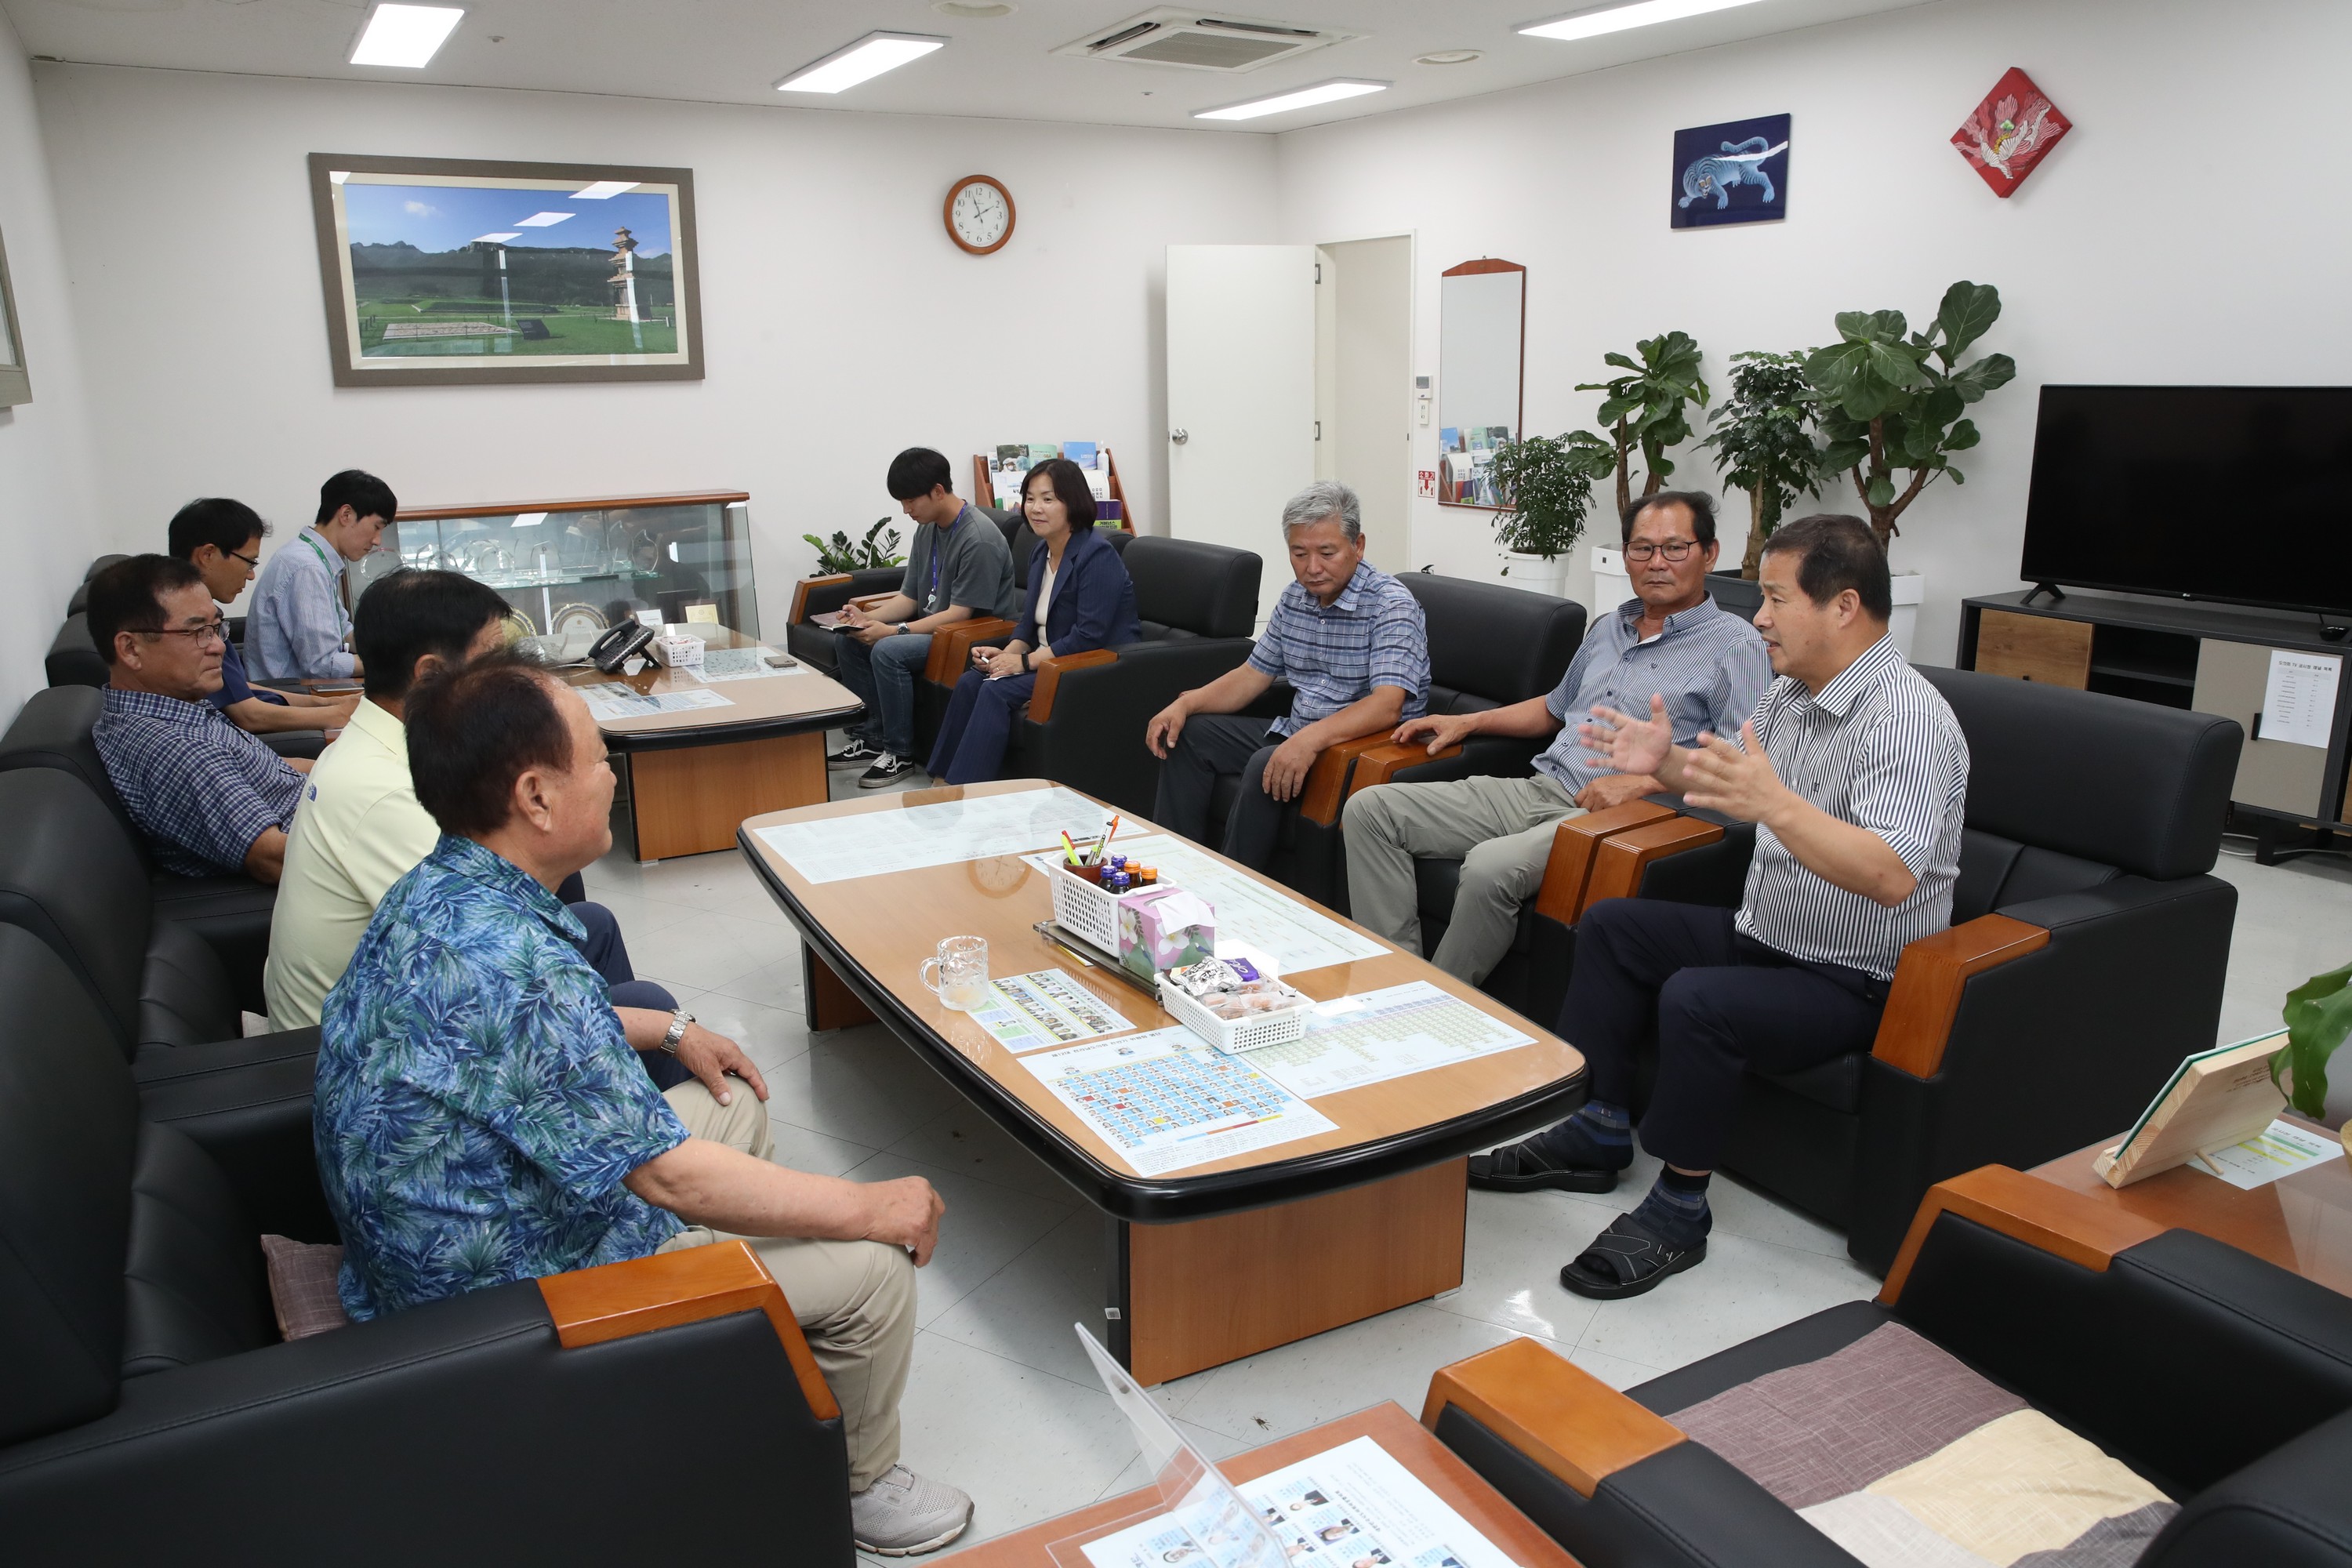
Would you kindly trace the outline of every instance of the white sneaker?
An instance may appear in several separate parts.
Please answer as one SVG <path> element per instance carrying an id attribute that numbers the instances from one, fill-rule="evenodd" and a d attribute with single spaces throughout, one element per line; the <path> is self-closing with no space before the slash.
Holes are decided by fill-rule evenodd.
<path id="1" fill-rule="evenodd" d="M 857 1549 L 886 1556 L 908 1556 L 936 1550 L 954 1541 L 969 1527 L 973 1509 L 972 1500 L 960 1489 L 916 1474 L 902 1465 L 894 1465 L 863 1491 L 851 1495 L 853 1538 Z"/>

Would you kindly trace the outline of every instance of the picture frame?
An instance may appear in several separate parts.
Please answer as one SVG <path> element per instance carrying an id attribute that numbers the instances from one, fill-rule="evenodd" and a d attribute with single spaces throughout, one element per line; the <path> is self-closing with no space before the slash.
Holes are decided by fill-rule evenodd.
<path id="1" fill-rule="evenodd" d="M 340 387 L 701 380 L 704 368 L 692 171 L 679 168 L 416 158 L 311 153 L 309 166 L 334 384 Z"/>
<path id="2" fill-rule="evenodd" d="M 1784 113 L 1680 130 L 1674 133 L 1669 220 L 1671 228 L 1684 229 L 1783 220 L 1787 215 L 1790 154 L 1793 116 Z"/>
<path id="3" fill-rule="evenodd" d="M 6 256 L 5 236 L 0 234 L 0 409 L 30 403 L 32 395 L 19 321 Z"/>

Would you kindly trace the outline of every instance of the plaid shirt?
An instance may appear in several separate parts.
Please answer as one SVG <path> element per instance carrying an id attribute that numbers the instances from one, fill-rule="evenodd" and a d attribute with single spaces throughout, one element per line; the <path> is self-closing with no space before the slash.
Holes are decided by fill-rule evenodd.
<path id="1" fill-rule="evenodd" d="M 301 795 L 302 776 L 261 742 L 236 727 L 209 703 L 109 687 L 102 692 L 105 708 L 92 736 L 118 795 L 153 847 L 155 861 L 164 870 L 193 878 L 240 871 L 252 844 L 266 829 L 289 827 Z"/>
<path id="2" fill-rule="evenodd" d="M 1424 616 L 1418 602 L 1393 576 L 1361 563 L 1332 605 L 1323 605 L 1295 581 L 1286 586 L 1248 661 L 1251 668 L 1291 685 L 1295 693 L 1290 713 L 1271 725 L 1272 732 L 1287 736 L 1367 697 L 1376 686 L 1397 687 L 1406 693 L 1401 720 L 1425 713 L 1431 678 Z"/>

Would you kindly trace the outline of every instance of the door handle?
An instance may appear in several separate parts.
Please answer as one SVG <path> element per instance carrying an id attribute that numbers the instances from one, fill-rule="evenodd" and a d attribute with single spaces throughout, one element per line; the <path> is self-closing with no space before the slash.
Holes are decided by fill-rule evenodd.
<path id="1" fill-rule="evenodd" d="M 1181 445 L 1187 442 L 1189 438 L 1189 432 L 1185 429 L 1179 428 L 1170 431 L 1170 438 L 1173 444 Z"/>

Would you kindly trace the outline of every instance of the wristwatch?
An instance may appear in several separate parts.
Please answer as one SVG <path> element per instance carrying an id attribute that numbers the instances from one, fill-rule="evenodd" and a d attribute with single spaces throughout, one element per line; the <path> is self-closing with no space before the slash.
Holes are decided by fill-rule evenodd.
<path id="1" fill-rule="evenodd" d="M 682 1007 L 675 1011 L 659 1046 L 662 1051 L 675 1056 L 688 1026 L 697 1021 L 694 1015 Z"/>

